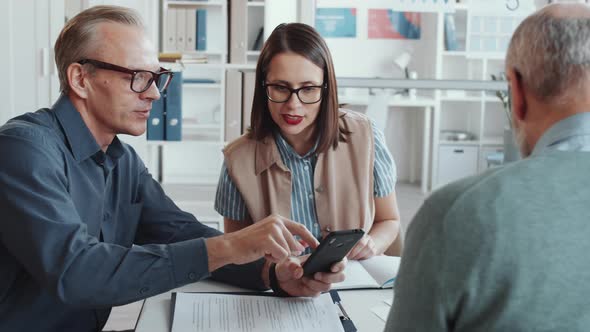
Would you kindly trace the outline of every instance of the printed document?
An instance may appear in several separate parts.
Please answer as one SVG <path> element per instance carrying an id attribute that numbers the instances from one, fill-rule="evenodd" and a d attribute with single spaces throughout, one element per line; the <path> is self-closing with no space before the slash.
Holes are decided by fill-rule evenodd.
<path id="1" fill-rule="evenodd" d="M 174 307 L 172 326 L 171 332 L 199 331 L 206 332 L 236 332 L 240 331 L 297 332 L 305 331 L 316 332 L 343 332 L 343 327 L 339 317 L 338 308 L 333 302 L 329 293 L 325 293 L 316 298 L 282 298 L 270 296 L 200 293 L 176 293 Z"/>

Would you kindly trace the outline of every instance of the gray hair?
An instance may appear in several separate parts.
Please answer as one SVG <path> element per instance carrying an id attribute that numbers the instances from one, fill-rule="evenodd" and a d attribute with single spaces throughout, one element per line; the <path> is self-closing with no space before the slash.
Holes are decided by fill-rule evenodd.
<path id="1" fill-rule="evenodd" d="M 70 64 L 77 62 L 88 56 L 90 52 L 101 45 L 97 45 L 95 38 L 96 26 L 101 23 L 106 22 L 111 22 L 124 24 L 138 27 L 144 29 L 144 25 L 141 18 L 138 13 L 131 9 L 117 6 L 95 6 L 81 12 L 67 22 L 57 39 L 54 47 L 55 51 L 55 57 L 60 83 L 60 90 L 66 94 L 69 90 L 69 84 L 67 76 L 67 69 Z"/>
<path id="2" fill-rule="evenodd" d="M 530 91 L 538 98 L 544 101 L 565 102 L 588 87 L 587 83 L 590 76 L 590 18 L 553 17 L 548 10 L 541 10 L 525 19 L 514 32 L 508 50 L 506 60 L 507 68 L 512 69 L 520 73 L 522 80 Z"/>

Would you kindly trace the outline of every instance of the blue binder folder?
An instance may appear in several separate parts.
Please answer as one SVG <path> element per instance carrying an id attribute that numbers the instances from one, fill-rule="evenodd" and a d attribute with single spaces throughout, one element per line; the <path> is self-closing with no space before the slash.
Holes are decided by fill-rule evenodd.
<path id="1" fill-rule="evenodd" d="M 182 81 L 183 83 L 182 72 L 174 72 L 174 76 L 167 89 L 164 93 L 164 104 L 165 118 L 164 139 L 170 141 L 180 141 L 182 137 Z"/>
<path id="2" fill-rule="evenodd" d="M 152 103 L 152 109 L 151 109 L 147 124 L 147 140 L 164 140 L 164 129 L 165 125 L 164 116 L 164 99 L 162 95 L 161 98 L 157 100 Z"/>
<path id="3" fill-rule="evenodd" d="M 196 12 L 196 25 L 197 23 L 196 32 L 197 36 L 196 37 L 196 50 L 203 51 L 207 50 L 207 10 L 203 9 L 197 9 Z"/>

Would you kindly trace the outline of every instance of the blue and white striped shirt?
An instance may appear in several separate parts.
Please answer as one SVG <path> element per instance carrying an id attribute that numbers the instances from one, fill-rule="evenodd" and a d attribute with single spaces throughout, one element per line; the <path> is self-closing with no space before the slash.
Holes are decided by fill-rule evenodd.
<path id="1" fill-rule="evenodd" d="M 277 134 L 275 139 L 282 161 L 291 172 L 292 183 L 291 202 L 291 219 L 304 224 L 317 239 L 321 238 L 321 231 L 317 219 L 313 182 L 314 178 L 314 171 L 318 156 L 314 153 L 318 142 L 307 154 L 300 156 L 287 142 L 281 135 Z M 371 120 L 375 144 L 374 181 L 374 197 L 383 197 L 391 194 L 394 190 L 397 175 L 395 163 L 387 148 L 384 135 Z M 215 204 L 215 210 L 226 218 L 234 220 L 243 220 L 247 218 L 247 209 L 241 194 L 231 179 L 224 161 L 217 189 Z"/>

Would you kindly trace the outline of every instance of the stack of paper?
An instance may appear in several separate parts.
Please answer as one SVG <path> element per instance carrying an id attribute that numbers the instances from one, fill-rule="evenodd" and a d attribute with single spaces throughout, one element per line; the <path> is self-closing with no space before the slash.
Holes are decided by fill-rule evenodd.
<path id="1" fill-rule="evenodd" d="M 299 332 L 303 331 L 318 332 L 343 332 L 343 326 L 340 320 L 337 307 L 333 302 L 329 293 L 325 293 L 316 298 L 282 298 L 270 296 L 226 294 L 200 293 L 174 293 L 172 301 L 173 305 L 173 311 L 172 332 L 196 331 L 207 332 L 237 332 L 241 331 L 282 332 Z"/>

